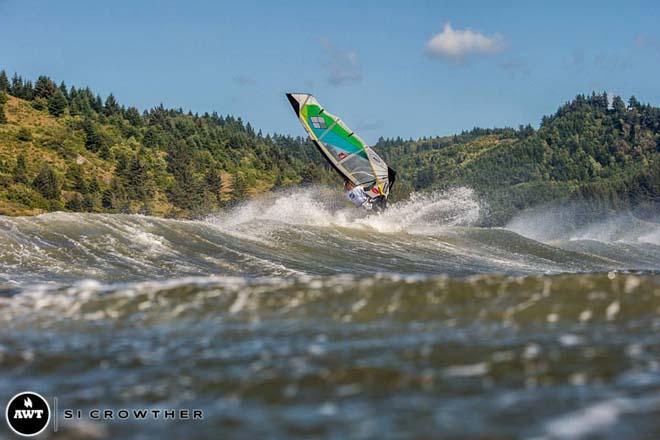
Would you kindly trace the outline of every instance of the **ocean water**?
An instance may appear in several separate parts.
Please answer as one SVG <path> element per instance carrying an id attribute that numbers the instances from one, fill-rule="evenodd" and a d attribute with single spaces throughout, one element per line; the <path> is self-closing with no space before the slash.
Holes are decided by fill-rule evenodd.
<path id="1" fill-rule="evenodd" d="M 411 197 L 379 215 L 345 207 L 340 195 L 321 187 L 277 193 L 195 222 L 132 215 L 52 214 L 26 218 L 0 217 L 0 401 L 29 389 L 57 401 L 60 408 L 201 408 L 204 421 L 60 419 L 56 433 L 51 425 L 41 436 L 46 438 L 407 439 L 660 439 L 660 224 L 621 214 L 577 228 L 556 211 L 523 215 L 504 228 L 476 228 L 488 209 L 466 188 Z M 3 424 L 0 437 L 14 438 Z"/>

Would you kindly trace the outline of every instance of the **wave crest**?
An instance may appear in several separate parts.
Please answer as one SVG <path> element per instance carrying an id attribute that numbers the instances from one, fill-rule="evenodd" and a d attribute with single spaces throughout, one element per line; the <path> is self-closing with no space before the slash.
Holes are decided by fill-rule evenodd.
<path id="1" fill-rule="evenodd" d="M 278 225 L 350 228 L 364 230 L 373 230 L 384 233 L 405 232 L 428 232 L 429 228 L 436 228 L 446 226 L 469 226 L 478 222 L 481 212 L 481 207 L 473 189 L 462 187 L 426 193 L 414 193 L 406 200 L 394 203 L 384 213 L 376 213 L 349 206 L 349 202 L 343 200 L 343 195 L 324 187 L 311 187 L 280 192 L 274 195 L 248 201 L 225 213 L 208 217 L 207 221 L 226 231 L 245 234 L 253 230 L 256 238 L 262 237 L 267 223 L 274 227 Z M 259 228 L 254 227 L 256 223 L 261 224 Z"/>

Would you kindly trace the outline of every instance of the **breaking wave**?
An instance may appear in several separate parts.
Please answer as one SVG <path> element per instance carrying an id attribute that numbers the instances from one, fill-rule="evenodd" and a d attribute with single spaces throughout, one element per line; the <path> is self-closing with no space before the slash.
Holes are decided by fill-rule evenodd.
<path id="1" fill-rule="evenodd" d="M 454 226 L 469 226 L 475 224 L 479 219 L 481 208 L 472 189 L 462 187 L 442 192 L 420 193 L 413 193 L 408 200 L 392 204 L 388 210 L 383 213 L 374 213 L 349 206 L 336 191 L 332 191 L 322 187 L 307 188 L 282 192 L 256 200 L 249 201 L 225 214 L 208 217 L 209 222 L 230 231 L 241 230 L 241 226 L 253 226 L 257 221 L 292 226 L 337 227 L 376 231 L 384 233 L 405 232 L 412 232 L 431 227 Z"/>
<path id="2" fill-rule="evenodd" d="M 522 274 L 624 270 L 658 270 L 660 266 L 660 249 L 657 224 L 618 218 L 568 233 L 556 231 L 557 222 L 550 217 L 520 217 L 504 228 L 476 228 L 482 209 L 471 189 L 463 188 L 427 194 L 413 194 L 409 200 L 395 203 L 384 213 L 373 213 L 348 207 L 340 194 L 321 187 L 289 191 L 251 201 L 200 221 L 187 221 L 128 215 L 54 213 L 34 217 L 0 218 L 0 282 L 9 285 L 89 279 L 104 281 L 130 281 L 197 276 L 270 276 L 395 273 L 400 274 L 441 274 L 461 276 L 486 273 Z"/>

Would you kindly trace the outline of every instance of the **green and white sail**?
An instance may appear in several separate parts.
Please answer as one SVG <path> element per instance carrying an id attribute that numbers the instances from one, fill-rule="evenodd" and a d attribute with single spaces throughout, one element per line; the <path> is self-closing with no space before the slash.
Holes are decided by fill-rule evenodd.
<path id="1" fill-rule="evenodd" d="M 345 125 L 337 116 L 325 111 L 313 95 L 301 93 L 287 93 L 287 97 L 300 121 L 314 143 L 322 154 L 342 177 L 356 184 L 364 187 L 370 197 L 388 196 L 396 174 L 375 151 L 371 148 L 356 134 Z"/>

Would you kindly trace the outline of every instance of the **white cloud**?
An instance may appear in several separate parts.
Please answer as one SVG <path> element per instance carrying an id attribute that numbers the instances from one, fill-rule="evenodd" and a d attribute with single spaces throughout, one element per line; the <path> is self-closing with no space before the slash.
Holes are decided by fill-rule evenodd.
<path id="1" fill-rule="evenodd" d="M 444 26 L 442 31 L 431 38 L 428 42 L 426 48 L 429 55 L 436 57 L 443 57 L 461 61 L 467 56 L 473 54 L 492 54 L 500 52 L 504 49 L 503 37 L 499 34 L 494 34 L 491 36 L 487 36 L 479 32 L 468 29 L 453 29 L 448 21 Z"/>
<path id="2" fill-rule="evenodd" d="M 360 82 L 362 78 L 361 70 L 356 53 L 351 51 L 344 51 L 339 49 L 328 40 L 324 38 L 320 42 L 324 48 L 328 59 L 326 66 L 328 73 L 327 79 L 330 84 L 335 86 L 339 86 L 351 83 Z"/>

